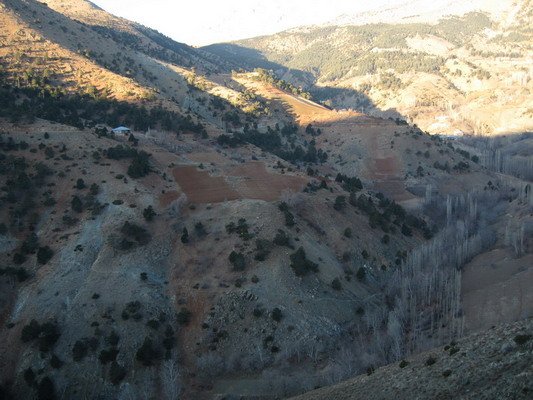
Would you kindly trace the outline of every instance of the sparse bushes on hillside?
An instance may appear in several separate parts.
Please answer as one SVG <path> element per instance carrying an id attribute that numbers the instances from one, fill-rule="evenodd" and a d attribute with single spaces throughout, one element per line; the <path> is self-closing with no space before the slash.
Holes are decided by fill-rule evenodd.
<path id="1" fill-rule="evenodd" d="M 523 345 L 529 341 L 532 337 L 532 335 L 526 334 L 519 334 L 514 337 L 514 341 L 519 345 Z"/>
<path id="2" fill-rule="evenodd" d="M 283 246 L 291 248 L 290 239 L 286 232 L 280 229 L 276 234 L 276 235 L 273 240 L 273 243 L 279 246 Z"/>
<path id="3" fill-rule="evenodd" d="M 141 347 L 137 350 L 136 355 L 136 359 L 141 362 L 145 366 L 152 366 L 159 358 L 160 360 L 161 355 L 160 351 L 156 348 L 154 344 L 150 338 L 146 337 Z"/>
<path id="4" fill-rule="evenodd" d="M 357 272 L 356 275 L 357 279 L 360 281 L 364 281 L 366 277 L 366 268 L 364 267 L 360 267 Z"/>
<path id="5" fill-rule="evenodd" d="M 117 385 L 126 377 L 127 373 L 126 369 L 115 361 L 113 361 L 110 368 L 109 373 L 109 378 L 111 382 L 113 385 Z"/>
<path id="6" fill-rule="evenodd" d="M 38 386 L 37 389 L 37 399 L 40 400 L 54 400 L 57 398 L 55 388 L 55 386 L 53 382 L 50 378 L 46 376 L 40 381 Z"/>
<path id="7" fill-rule="evenodd" d="M 183 306 L 177 315 L 177 321 L 180 325 L 185 326 L 187 326 L 191 320 L 192 316 L 192 312 L 186 308 L 184 307 Z"/>
<path id="8" fill-rule="evenodd" d="M 267 133 L 260 133 L 258 130 L 247 129 L 242 133 L 236 133 L 231 136 L 223 134 L 217 138 L 217 144 L 224 145 L 231 147 L 236 147 L 245 143 L 249 143 L 258 147 L 262 150 L 274 154 L 283 159 L 294 163 L 298 162 L 321 163 L 325 162 L 329 156 L 321 149 L 316 149 L 314 140 L 305 144 L 307 148 L 297 145 L 288 145 L 279 133 L 270 129 Z"/>
<path id="9" fill-rule="evenodd" d="M 191 132 L 201 134 L 205 132 L 204 126 L 199 123 L 195 123 L 189 115 L 184 116 L 158 105 L 149 109 L 135 104 L 108 99 L 103 92 L 93 91 L 84 95 L 66 94 L 65 90 L 59 86 L 54 87 L 44 81 L 31 85 L 21 82 L 26 87 L 16 87 L 8 77 L 0 75 L 0 116 L 8 118 L 13 122 L 19 121 L 23 118 L 30 120 L 37 117 L 72 126 L 82 129 L 86 124 L 91 125 L 102 123 L 113 126 L 122 124 L 131 126 L 139 132 L 158 127 L 164 130 L 176 132 Z M 26 98 L 23 102 L 17 100 L 21 98 Z"/>
<path id="10" fill-rule="evenodd" d="M 242 271 L 244 270 L 246 265 L 245 262 L 245 258 L 243 254 L 239 252 L 239 253 L 232 251 L 229 256 L 229 260 L 233 266 L 233 270 L 236 271 Z"/>
<path id="11" fill-rule="evenodd" d="M 83 340 L 77 340 L 74 345 L 72 349 L 72 357 L 74 361 L 81 361 L 85 358 L 88 353 L 89 347 L 88 341 L 85 339 L 81 339 Z"/>
<path id="12" fill-rule="evenodd" d="M 279 210 L 283 212 L 285 217 L 285 225 L 289 227 L 295 226 L 294 215 L 290 212 L 288 204 L 285 202 L 283 202 L 278 206 Z"/>
<path id="13" fill-rule="evenodd" d="M 132 318 L 136 321 L 138 321 L 142 319 L 142 315 L 141 311 L 142 305 L 139 301 L 132 301 L 128 303 L 127 303 L 125 307 L 122 312 L 121 316 L 123 320 L 127 320 L 131 317 Z"/>
<path id="14" fill-rule="evenodd" d="M 120 230 L 123 236 L 119 244 L 119 248 L 123 250 L 127 250 L 132 248 L 136 246 L 142 246 L 147 244 L 151 241 L 151 236 L 148 231 L 144 228 L 136 224 L 126 221 L 122 226 Z"/>
<path id="15" fill-rule="evenodd" d="M 272 311 L 271 316 L 274 321 L 279 322 L 280 322 L 283 316 L 283 314 L 281 310 L 277 307 L 275 307 Z"/>
<path id="16" fill-rule="evenodd" d="M 340 280 L 338 279 L 340 278 L 335 278 L 331 283 L 331 287 L 335 290 L 339 291 L 342 290 L 342 285 Z"/>
<path id="17" fill-rule="evenodd" d="M 311 99 L 312 97 L 310 93 L 305 91 L 300 87 L 296 87 L 290 83 L 286 81 L 277 78 L 273 71 L 269 71 L 261 68 L 258 68 L 253 71 L 257 73 L 257 79 L 277 87 L 281 89 L 303 97 L 307 99 Z"/>
<path id="18" fill-rule="evenodd" d="M 334 208 L 335 210 L 340 211 L 344 209 L 346 205 L 346 197 L 344 196 L 337 196 L 335 199 Z"/>
<path id="19" fill-rule="evenodd" d="M 430 356 L 426 359 L 425 364 L 426 366 L 430 366 L 436 363 L 437 360 L 436 359 L 434 356 Z"/>
<path id="20" fill-rule="evenodd" d="M 184 227 L 182 233 L 181 238 L 181 242 L 185 244 L 189 242 L 189 235 L 188 231 L 186 227 Z"/>
<path id="21" fill-rule="evenodd" d="M 234 222 L 230 222 L 226 227 L 226 232 L 230 234 L 235 233 L 237 233 L 242 239 L 246 241 L 250 239 L 253 235 L 249 233 L 249 227 L 246 221 L 246 219 L 242 218 L 241 217 L 236 225 Z"/>
<path id="22" fill-rule="evenodd" d="M 154 210 L 152 206 L 151 205 L 149 206 L 143 210 L 143 216 L 146 221 L 152 221 L 155 216 L 157 215 Z"/>
<path id="23" fill-rule="evenodd" d="M 145 176 L 149 174 L 151 170 L 150 168 L 149 161 L 150 154 L 144 151 L 136 152 L 129 166 L 127 171 L 128 175 L 132 178 L 140 178 Z"/>
<path id="24" fill-rule="evenodd" d="M 206 231 L 205 227 L 202 222 L 197 222 L 194 227 L 196 235 L 199 237 L 203 237 L 207 235 L 207 231 Z"/>
<path id="25" fill-rule="evenodd" d="M 0 268 L 0 276 L 6 275 L 16 277 L 17 281 L 19 282 L 23 282 L 29 278 L 30 276 L 26 270 L 25 268 L 21 267 L 6 267 L 4 268 Z"/>
<path id="26" fill-rule="evenodd" d="M 72 198 L 71 202 L 71 206 L 72 210 L 78 213 L 84 212 L 83 211 L 83 205 L 82 201 L 78 196 L 74 195 Z"/>
<path id="27" fill-rule="evenodd" d="M 257 239 L 256 242 L 256 253 L 254 257 L 255 260 L 260 261 L 265 261 L 272 249 L 272 243 L 267 240 L 263 239 Z"/>
<path id="28" fill-rule="evenodd" d="M 296 275 L 301 277 L 306 275 L 310 272 L 318 272 L 318 264 L 315 263 L 307 259 L 304 249 L 301 246 L 296 252 L 290 255 L 290 259 L 291 263 L 290 265 Z"/>
<path id="29" fill-rule="evenodd" d="M 40 325 L 36 320 L 32 320 L 28 325 L 24 326 L 21 332 L 21 340 L 26 343 L 31 341 L 38 340 L 39 350 L 43 352 L 47 352 L 54 347 L 60 336 L 59 327 L 55 322 L 46 322 Z"/>
<path id="30" fill-rule="evenodd" d="M 37 262 L 42 265 L 47 264 L 49 260 L 53 257 L 54 253 L 54 252 L 49 246 L 45 246 L 43 247 L 39 247 L 38 251 L 37 252 Z"/>

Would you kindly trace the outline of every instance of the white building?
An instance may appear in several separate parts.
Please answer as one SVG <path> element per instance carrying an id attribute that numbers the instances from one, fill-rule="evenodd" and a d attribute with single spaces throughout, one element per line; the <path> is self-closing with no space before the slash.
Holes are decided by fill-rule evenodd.
<path id="1" fill-rule="evenodd" d="M 131 130 L 128 128 L 123 126 L 119 126 L 119 127 L 112 129 L 112 132 L 117 135 L 127 135 L 131 133 Z"/>

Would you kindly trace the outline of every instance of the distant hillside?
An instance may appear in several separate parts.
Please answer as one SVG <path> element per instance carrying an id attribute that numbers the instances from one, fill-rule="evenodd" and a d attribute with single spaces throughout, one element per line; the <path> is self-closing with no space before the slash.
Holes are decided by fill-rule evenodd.
<path id="1" fill-rule="evenodd" d="M 273 35 L 244 40 L 229 44 L 211 45 L 204 49 L 231 61 L 252 67 L 270 68 L 289 81 L 302 85 L 313 92 L 316 98 L 336 107 L 357 109 L 377 115 L 393 116 L 398 114 L 430 132 L 451 134 L 458 131 L 489 134 L 527 131 L 533 129 L 532 101 L 533 71 L 527 61 L 533 56 L 531 32 L 526 28 L 531 22 L 531 7 L 529 1 L 524 0 L 500 13 L 497 20 L 482 12 L 471 12 L 461 16 L 449 16 L 434 24 L 415 22 L 397 24 L 331 25 L 320 27 L 302 27 Z"/>
<path id="2" fill-rule="evenodd" d="M 452 15 L 461 15 L 471 12 L 485 12 L 496 18 L 500 17 L 507 11 L 514 6 L 513 0 L 472 0 L 467 2 L 460 0 L 437 0 L 429 2 L 422 0 L 407 0 L 403 2 L 396 2 L 393 5 L 377 7 L 372 10 L 353 15 L 346 14 L 342 15 L 327 23 L 334 26 L 343 25 L 360 25 L 372 23 L 387 23 L 391 24 L 404 23 L 434 23 L 443 18 Z"/>

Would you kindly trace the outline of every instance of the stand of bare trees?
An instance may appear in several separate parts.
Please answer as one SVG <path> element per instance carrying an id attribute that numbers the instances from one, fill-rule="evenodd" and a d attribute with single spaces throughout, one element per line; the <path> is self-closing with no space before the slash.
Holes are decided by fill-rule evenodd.
<path id="1" fill-rule="evenodd" d="M 481 162 L 484 166 L 493 171 L 514 176 L 523 179 L 531 181 L 533 178 L 533 156 L 526 157 L 515 155 L 504 154 L 500 149 L 495 150 L 486 150 L 482 152 Z"/>

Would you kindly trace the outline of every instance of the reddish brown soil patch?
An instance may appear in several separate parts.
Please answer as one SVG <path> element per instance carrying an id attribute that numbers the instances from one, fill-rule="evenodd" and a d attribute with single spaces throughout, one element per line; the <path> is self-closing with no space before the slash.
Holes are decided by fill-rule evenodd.
<path id="1" fill-rule="evenodd" d="M 228 200 L 234 200 L 240 198 L 240 195 L 230 187 L 223 177 L 212 177 L 205 171 L 200 171 L 194 166 L 182 166 L 174 169 L 173 174 L 175 179 L 187 196 L 189 201 L 197 203 L 213 203 L 222 202 Z"/>
<path id="2" fill-rule="evenodd" d="M 302 177 L 269 173 L 266 168 L 263 162 L 249 162 L 233 168 L 227 174 L 243 178 L 238 182 L 237 189 L 243 198 L 255 199 L 259 199 L 267 201 L 274 201 L 280 198 L 281 193 L 285 190 L 301 191 L 307 181 Z"/>
<path id="3" fill-rule="evenodd" d="M 284 190 L 300 191 L 308 180 L 302 177 L 269 173 L 263 162 L 251 162 L 228 168 L 226 174 L 231 180 L 231 186 L 225 177 L 212 177 L 207 172 L 198 170 L 193 166 L 185 166 L 174 168 L 173 174 L 177 182 L 185 193 L 190 201 L 198 203 L 214 203 L 238 199 L 256 199 L 268 201 L 274 201 L 279 199 Z"/>
<path id="4" fill-rule="evenodd" d="M 374 189 L 382 193 L 387 197 L 392 199 L 398 202 L 410 200 L 416 198 L 411 193 L 407 192 L 405 188 L 404 181 L 399 179 L 395 180 L 389 179 L 391 180 L 376 181 L 374 185 Z"/>
<path id="5" fill-rule="evenodd" d="M 178 199 L 180 195 L 181 194 L 176 191 L 170 191 L 165 193 L 160 196 L 159 201 L 161 207 L 166 207 L 171 204 L 174 200 Z"/>
<path id="6" fill-rule="evenodd" d="M 375 164 L 375 174 L 376 178 L 383 177 L 388 177 L 396 175 L 398 172 L 398 168 L 396 160 L 394 157 L 388 157 L 386 158 L 378 158 L 374 160 Z"/>

